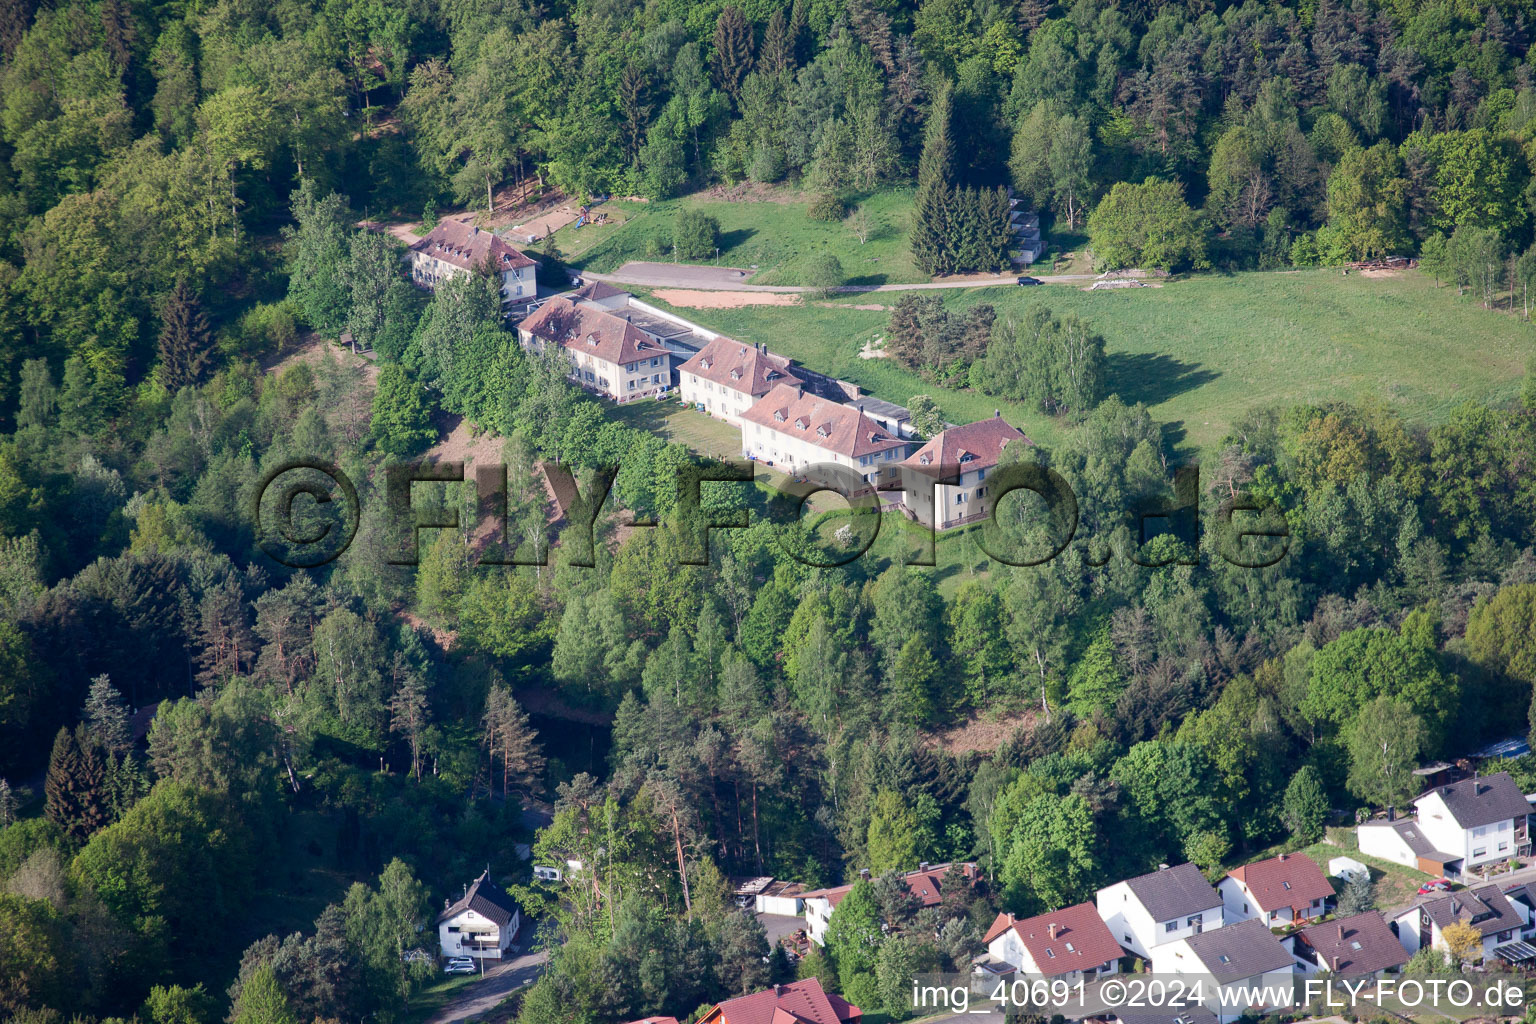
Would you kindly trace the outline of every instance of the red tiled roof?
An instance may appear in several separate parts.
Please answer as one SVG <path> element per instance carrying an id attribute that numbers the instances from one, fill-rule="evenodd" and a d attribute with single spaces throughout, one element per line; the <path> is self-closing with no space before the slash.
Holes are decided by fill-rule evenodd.
<path id="1" fill-rule="evenodd" d="M 1094 904 L 1086 902 L 1020 921 L 1009 914 L 999 914 L 983 939 L 989 944 L 1000 935 L 1011 929 L 1019 935 L 1037 970 L 1046 975 L 1055 975 L 1090 968 L 1118 958 L 1123 954 L 1121 947 L 1100 917 Z"/>
<path id="2" fill-rule="evenodd" d="M 999 417 L 988 419 L 950 428 L 939 433 L 903 462 L 905 467 L 970 471 L 996 466 L 1005 445 L 1018 439 L 1027 444 L 1033 443 L 1022 432 Z"/>
<path id="3" fill-rule="evenodd" d="M 680 373 L 690 373 L 734 390 L 758 397 L 765 394 L 778 384 L 800 383 L 800 378 L 788 369 L 788 360 L 768 354 L 756 347 L 723 337 L 713 340 L 678 368 Z"/>
<path id="4" fill-rule="evenodd" d="M 410 246 L 411 251 L 426 254 L 464 269 L 474 269 L 485 265 L 488 255 L 497 271 L 536 266 L 534 261 L 489 230 L 480 229 L 461 221 L 445 220 L 439 222 L 427 235 Z"/>
<path id="5" fill-rule="evenodd" d="M 855 457 L 901 447 L 907 444 L 855 409 L 814 396 L 788 384 L 779 384 L 742 413 L 744 419 L 807 442 L 812 445 L 844 456 Z"/>
<path id="6" fill-rule="evenodd" d="M 576 352 L 586 352 L 615 365 L 667 354 L 665 347 L 626 320 L 601 309 L 575 303 L 565 296 L 557 296 L 547 301 L 518 325 L 520 329 Z"/>
<path id="7" fill-rule="evenodd" d="M 944 879 L 953 865 L 946 863 L 907 873 L 903 878 L 923 907 L 935 906 L 942 902 Z M 834 909 L 852 888 L 852 884 L 839 886 L 809 891 L 800 894 L 803 899 L 825 898 Z M 957 865 L 967 879 L 974 879 L 975 865 L 970 863 Z"/>
<path id="8" fill-rule="evenodd" d="M 1371 911 L 1303 929 L 1299 934 L 1299 944 L 1309 945 L 1321 958 L 1321 966 L 1340 976 L 1370 974 L 1407 963 L 1408 954 L 1379 912 Z"/>
<path id="9" fill-rule="evenodd" d="M 716 1005 L 701 1021 L 724 1024 L 842 1024 L 860 1019 L 862 1011 L 837 995 L 824 992 L 818 979 L 813 977 L 724 1001 Z"/>
<path id="10" fill-rule="evenodd" d="M 1288 907 L 1297 910 L 1305 909 L 1315 900 L 1334 895 L 1332 887 L 1317 864 L 1304 854 L 1291 853 L 1241 866 L 1229 872 L 1229 876 L 1243 884 L 1258 907 L 1267 913 Z"/>

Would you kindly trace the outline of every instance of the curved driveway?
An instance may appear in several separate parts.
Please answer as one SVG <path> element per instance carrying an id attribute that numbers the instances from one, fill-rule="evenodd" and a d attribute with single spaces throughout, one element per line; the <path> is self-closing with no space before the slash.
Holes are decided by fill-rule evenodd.
<path id="1" fill-rule="evenodd" d="M 759 285 L 743 283 L 754 271 L 740 268 L 646 262 L 627 262 L 611 275 L 582 271 L 581 278 L 615 284 L 645 287 L 783 293 L 802 293 L 820 291 L 811 287 Z M 1020 274 L 1005 275 L 970 275 L 929 283 L 840 286 L 831 290 L 842 293 L 853 293 L 953 289 L 1014 285 Z M 1090 274 L 1036 276 L 1042 283 L 1066 283 L 1099 280 L 1098 276 Z"/>

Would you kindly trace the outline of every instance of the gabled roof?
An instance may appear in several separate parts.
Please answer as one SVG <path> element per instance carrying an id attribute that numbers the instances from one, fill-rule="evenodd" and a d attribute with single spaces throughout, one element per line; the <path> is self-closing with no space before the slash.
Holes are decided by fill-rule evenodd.
<path id="1" fill-rule="evenodd" d="M 966 472 L 995 466 L 1005 445 L 1016 440 L 1031 443 L 1024 433 L 997 416 L 993 418 L 949 428 L 936 435 L 901 464 L 934 473 L 944 470 L 946 476 L 956 472 Z"/>
<path id="2" fill-rule="evenodd" d="M 519 908 L 517 903 L 509 894 L 488 880 L 488 873 L 484 873 L 471 884 L 462 899 L 450 905 L 437 916 L 434 923 L 440 923 L 451 919 L 468 910 L 486 918 L 501 927 L 508 925 Z"/>
<path id="3" fill-rule="evenodd" d="M 1469 829 L 1513 818 L 1520 818 L 1532 812 L 1530 804 L 1519 787 L 1506 771 L 1464 780 L 1427 791 L 1416 800 L 1416 806 L 1433 796 L 1438 796 L 1460 828 Z"/>
<path id="4" fill-rule="evenodd" d="M 1221 896 L 1194 864 L 1186 863 L 1170 868 L 1160 869 L 1124 882 L 1156 923 L 1194 915 L 1222 906 Z"/>
<path id="5" fill-rule="evenodd" d="M 964 863 L 956 865 L 946 863 L 922 868 L 906 873 L 903 877 L 911 891 L 923 907 L 935 906 L 942 902 L 944 881 L 952 867 L 958 867 L 968 882 L 975 877 L 975 863 Z M 834 909 L 852 888 L 852 884 L 801 892 L 802 899 L 824 898 Z"/>
<path id="6" fill-rule="evenodd" d="M 1321 966 L 1340 976 L 1368 974 L 1402 965 L 1408 961 L 1408 953 L 1379 913 L 1372 911 L 1305 928 L 1298 933 L 1299 940 L 1312 948 L 1321 957 Z"/>
<path id="7" fill-rule="evenodd" d="M 1267 913 L 1284 908 L 1305 909 L 1315 900 L 1334 896 L 1333 889 L 1318 865 L 1304 854 L 1291 853 L 1237 867 L 1228 875 L 1243 884 L 1251 897 L 1261 910 Z"/>
<path id="8" fill-rule="evenodd" d="M 1296 961 L 1265 924 L 1256 918 L 1190 936 L 1183 940 L 1205 970 L 1221 984 L 1293 967 Z"/>
<path id="9" fill-rule="evenodd" d="M 725 1024 L 840 1024 L 861 1017 L 861 1010 L 835 994 L 824 992 L 819 980 L 813 977 L 720 1002 L 700 1020 Z"/>
<path id="10" fill-rule="evenodd" d="M 568 296 L 558 296 L 548 300 L 519 324 L 519 328 L 574 352 L 585 352 L 611 363 L 620 364 L 666 355 L 668 350 L 644 332 L 624 319 L 600 308 L 574 302 Z"/>
<path id="11" fill-rule="evenodd" d="M 572 297 L 593 301 L 600 301 L 629 294 L 623 290 L 601 281 L 591 281 L 571 293 Z M 670 1018 L 647 1018 L 651 1020 L 662 1020 Z"/>
<path id="12" fill-rule="evenodd" d="M 742 413 L 743 419 L 799 439 L 825 450 L 849 457 L 856 457 L 905 447 L 906 443 L 855 409 L 806 393 L 801 388 L 780 383 Z"/>
<path id="13" fill-rule="evenodd" d="M 717 337 L 678 367 L 680 373 L 690 373 L 736 391 L 757 397 L 767 394 L 775 385 L 800 383 L 802 379 L 788 369 L 789 360 L 768 353 L 757 347 L 724 337 Z"/>
<path id="14" fill-rule="evenodd" d="M 536 262 L 492 232 L 457 220 L 442 220 L 424 237 L 409 246 L 410 251 L 425 254 L 464 269 L 475 269 L 486 265 L 487 256 L 497 271 L 535 266 Z"/>
<path id="15" fill-rule="evenodd" d="M 1496 883 L 1467 890 L 1446 893 L 1422 903 L 1419 908 L 1432 922 L 1443 929 L 1458 920 L 1471 925 L 1484 935 L 1522 927 L 1522 919 Z"/>
<path id="16" fill-rule="evenodd" d="M 999 914 L 983 938 L 988 944 L 1010 929 L 1018 935 L 1038 971 L 1047 976 L 1091 968 L 1120 957 L 1124 952 L 1091 903 L 1084 903 L 1021 920 L 1007 914 Z"/>

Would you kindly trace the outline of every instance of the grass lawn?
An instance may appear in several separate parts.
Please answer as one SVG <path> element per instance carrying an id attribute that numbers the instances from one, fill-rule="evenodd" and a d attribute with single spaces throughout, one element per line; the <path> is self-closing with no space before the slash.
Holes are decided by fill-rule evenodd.
<path id="1" fill-rule="evenodd" d="M 673 400 L 642 400 L 621 405 L 604 402 L 604 409 L 608 416 L 635 429 L 653 433 L 667 441 L 679 443 L 700 454 L 710 457 L 741 457 L 741 434 L 739 429 L 724 421 L 684 406 Z"/>
<path id="2" fill-rule="evenodd" d="M 752 284 L 799 285 L 801 261 L 811 255 L 830 251 L 842 264 L 851 284 L 911 283 L 929 280 L 912 263 L 906 239 L 907 218 L 913 202 L 911 189 L 879 191 L 861 200 L 872 225 L 866 241 L 862 244 L 845 222 L 814 222 L 806 215 L 807 197 L 795 190 L 757 188 L 751 193 L 761 198 L 729 200 L 712 190 L 673 200 L 646 203 L 612 200 L 596 209 L 609 215 L 608 223 L 579 229 L 563 228 L 555 236 L 562 254 L 575 267 L 600 273 L 611 272 L 629 260 L 669 261 L 673 223 L 677 211 L 683 207 L 700 209 L 718 220 L 722 232 L 718 264 L 757 270 L 748 280 Z"/>
<path id="3" fill-rule="evenodd" d="M 1320 271 L 1202 275 L 1156 287 L 1088 292 L 1072 287 L 966 289 L 942 293 L 950 309 L 991 302 L 1003 316 L 1040 302 L 1059 312 L 1075 310 L 1106 338 L 1111 389 L 1127 401 L 1142 401 L 1172 430 L 1174 442 L 1192 449 L 1218 444 L 1233 422 L 1252 408 L 1315 401 L 1381 399 L 1412 421 L 1433 424 L 1464 399 L 1507 401 L 1517 395 L 1526 362 L 1536 351 L 1536 327 L 1507 314 L 1486 311 L 1416 271 L 1387 279 Z M 982 419 L 997 408 L 1034 438 L 1047 444 L 1060 436 L 1061 425 L 1021 405 L 972 392 L 939 388 L 887 359 L 861 359 L 859 349 L 885 332 L 889 312 L 854 308 L 866 304 L 893 305 L 898 296 L 880 293 L 841 297 L 833 303 L 677 312 L 745 341 L 761 341 L 813 369 L 855 382 L 879 397 L 902 404 L 919 392 L 933 395 L 950 421 Z"/>
<path id="4" fill-rule="evenodd" d="M 433 1016 L 451 1000 L 463 994 L 467 987 L 480 980 L 478 975 L 457 975 L 453 976 L 443 976 L 417 991 L 411 998 L 404 1017 L 405 1024 L 420 1024 Z"/>

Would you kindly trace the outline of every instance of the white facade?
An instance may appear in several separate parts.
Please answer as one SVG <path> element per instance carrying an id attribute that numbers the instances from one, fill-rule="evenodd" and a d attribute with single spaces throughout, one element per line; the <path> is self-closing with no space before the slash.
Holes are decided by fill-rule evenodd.
<path id="1" fill-rule="evenodd" d="M 442 953 L 444 957 L 466 956 L 494 959 L 501 959 L 511 946 L 520 926 L 520 912 L 513 910 L 510 921 L 503 926 L 467 907 L 457 914 L 439 923 L 439 937 Z"/>
<path id="2" fill-rule="evenodd" d="M 705 411 L 714 416 L 718 416 L 735 427 L 742 428 L 741 416 L 756 400 L 751 394 L 688 372 L 679 372 L 679 394 L 684 403 L 701 405 Z"/>
<path id="3" fill-rule="evenodd" d="M 670 355 L 664 352 L 622 364 L 609 361 L 591 352 L 583 351 L 580 343 L 562 347 L 571 365 L 569 378 L 589 390 L 600 392 L 619 403 L 659 395 L 669 389 L 671 380 Z M 545 340 L 530 332 L 519 328 L 520 341 L 525 350 L 541 354 L 545 347 Z"/>
<path id="4" fill-rule="evenodd" d="M 907 474 L 903 480 L 902 502 L 921 524 L 944 530 L 970 522 L 985 513 L 988 489 L 984 482 L 992 467 L 983 467 L 962 472 L 954 484 L 934 484 L 931 478 L 915 472 Z"/>
<path id="5" fill-rule="evenodd" d="M 1357 842 L 1360 853 L 1418 870 L 1418 856 L 1399 831 L 1399 825 L 1417 831 L 1417 823 L 1380 821 L 1363 823 L 1357 827 Z"/>
<path id="6" fill-rule="evenodd" d="M 1431 947 L 1442 952 L 1448 952 L 1441 927 L 1435 922 L 1430 920 L 1415 907 L 1392 919 L 1397 926 L 1398 937 L 1405 950 L 1411 954 L 1425 947 Z M 1481 956 L 1486 961 L 1497 946 L 1520 939 L 1522 935 L 1522 928 L 1513 926 L 1508 929 L 1483 935 L 1481 946 Z"/>
<path id="7" fill-rule="evenodd" d="M 1223 919 L 1229 924 L 1257 918 L 1270 927 L 1278 927 L 1295 922 L 1311 920 L 1322 916 L 1326 908 L 1324 898 L 1314 899 L 1297 914 L 1289 905 L 1266 913 L 1256 903 L 1246 885 L 1229 875 L 1218 883 L 1217 888 L 1223 899 Z"/>
<path id="8" fill-rule="evenodd" d="M 818 896 L 804 899 L 803 904 L 807 938 L 819 946 L 825 945 L 825 935 L 833 910 L 830 900 L 825 897 Z"/>
<path id="9" fill-rule="evenodd" d="M 1196 934 L 1222 927 L 1224 920 L 1222 906 L 1217 906 L 1199 913 L 1166 920 L 1156 920 L 1131 890 L 1128 884 L 1123 881 L 1097 891 L 1096 909 L 1110 931 L 1122 945 L 1144 959 L 1153 955 L 1156 947 Z"/>
<path id="10" fill-rule="evenodd" d="M 454 276 L 471 272 L 467 268 L 459 267 L 428 252 L 412 251 L 410 255 L 412 281 L 419 286 L 434 290 L 441 283 Z M 501 271 L 498 275 L 501 281 L 500 290 L 503 304 L 520 305 L 532 300 L 536 295 L 535 267 L 519 267 Z"/>
<path id="11" fill-rule="evenodd" d="M 834 464 L 854 468 L 867 482 L 874 482 L 882 466 L 893 466 L 905 456 L 905 448 L 892 447 L 865 455 L 854 457 L 812 444 L 808 440 L 754 422 L 743 422 L 741 426 L 743 456 L 767 463 L 787 473 L 793 474 L 816 464 Z"/>
<path id="12" fill-rule="evenodd" d="M 1291 1005 L 1296 976 L 1294 956 L 1288 966 L 1238 979 L 1221 980 L 1190 948 L 1187 939 L 1181 939 L 1159 946 L 1153 953 L 1152 970 L 1154 974 L 1200 975 L 1213 982 L 1206 992 L 1211 996 L 1202 1003 L 1206 1009 L 1215 1014 L 1220 1024 L 1230 1024 L 1252 1008 L 1266 1009 Z"/>
<path id="13" fill-rule="evenodd" d="M 1464 869 L 1487 863 L 1507 860 L 1516 855 L 1518 843 L 1516 836 L 1516 819 L 1510 818 L 1464 830 L 1451 814 L 1438 790 L 1433 790 L 1416 800 L 1418 824 L 1423 833 L 1436 849 L 1462 858 Z"/>
<path id="14" fill-rule="evenodd" d="M 1052 980 L 1063 980 L 1072 985 L 1080 979 L 1085 980 L 1112 975 L 1118 972 L 1119 963 L 1118 958 L 1099 964 L 1054 974 L 1052 963 L 1041 965 L 1036 962 L 1019 935 L 1013 928 L 1008 928 L 994 938 L 987 948 L 990 955 L 994 960 L 1005 963 L 1026 974 L 1049 975 Z"/>

